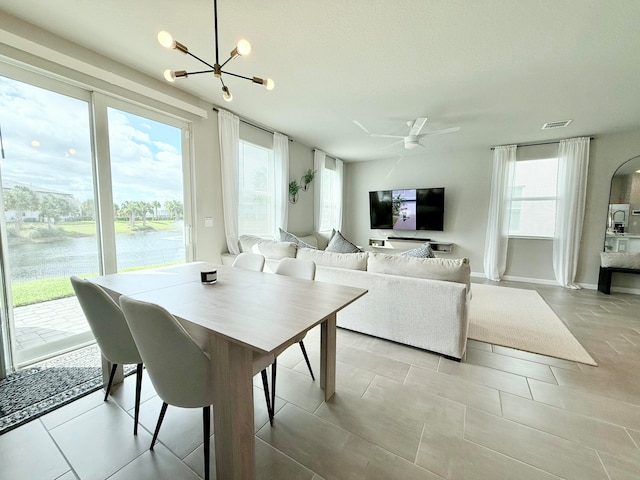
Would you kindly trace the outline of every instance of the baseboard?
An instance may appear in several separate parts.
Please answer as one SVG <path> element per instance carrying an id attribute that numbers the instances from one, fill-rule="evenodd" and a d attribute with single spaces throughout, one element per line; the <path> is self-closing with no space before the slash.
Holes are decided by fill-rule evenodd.
<path id="1" fill-rule="evenodd" d="M 502 279 L 505 280 L 518 282 L 540 284 L 557 286 L 557 282 L 554 280 L 543 279 L 533 278 L 514 276 L 503 276 Z M 471 272 L 470 276 L 473 278 L 481 278 L 486 279 L 485 273 L 475 272 Z"/>

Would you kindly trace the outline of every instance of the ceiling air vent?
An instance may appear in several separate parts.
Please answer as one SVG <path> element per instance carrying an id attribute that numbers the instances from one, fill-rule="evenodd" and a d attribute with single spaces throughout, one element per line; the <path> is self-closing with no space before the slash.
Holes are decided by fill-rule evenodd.
<path id="1" fill-rule="evenodd" d="M 545 123 L 542 127 L 542 130 L 549 129 L 562 128 L 567 126 L 573 121 L 571 120 L 568 120 L 564 121 L 558 121 Z"/>

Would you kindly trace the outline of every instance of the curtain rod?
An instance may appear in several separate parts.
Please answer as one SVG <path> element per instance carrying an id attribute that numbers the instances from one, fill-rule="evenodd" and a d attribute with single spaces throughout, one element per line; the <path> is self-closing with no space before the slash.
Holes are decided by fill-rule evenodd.
<path id="1" fill-rule="evenodd" d="M 267 128 L 252 122 L 239 116 L 238 117 L 240 122 L 271 134 L 277 133 L 273 130 L 271 130 Z M 216 112 L 220 111 L 219 110 L 218 108 L 214 107 L 211 109 Z M 289 138 L 288 134 L 287 136 L 289 141 L 293 143 L 293 139 Z"/>
<path id="2" fill-rule="evenodd" d="M 517 147 L 534 146 L 545 145 L 552 144 L 556 144 L 560 143 L 560 139 L 556 141 L 542 142 L 536 143 L 532 143 L 516 144 Z M 590 140 L 594 140 L 594 136 L 589 136 Z M 490 147 L 490 150 L 495 150 L 496 146 L 492 147 Z"/>

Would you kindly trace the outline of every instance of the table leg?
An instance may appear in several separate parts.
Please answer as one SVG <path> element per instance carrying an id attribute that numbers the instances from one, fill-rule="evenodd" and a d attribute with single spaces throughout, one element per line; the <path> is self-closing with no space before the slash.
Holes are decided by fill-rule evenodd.
<path id="1" fill-rule="evenodd" d="M 215 442 L 216 473 L 218 479 L 241 480 L 255 480 L 255 447 L 254 424 L 253 387 L 252 379 L 253 373 L 253 351 L 215 335 L 210 334 L 210 349 L 213 377 L 214 438 Z"/>
<path id="2" fill-rule="evenodd" d="M 325 400 L 329 400 L 335 393 L 336 375 L 336 315 L 334 312 L 321 323 L 321 356 L 320 386 L 325 390 Z"/>

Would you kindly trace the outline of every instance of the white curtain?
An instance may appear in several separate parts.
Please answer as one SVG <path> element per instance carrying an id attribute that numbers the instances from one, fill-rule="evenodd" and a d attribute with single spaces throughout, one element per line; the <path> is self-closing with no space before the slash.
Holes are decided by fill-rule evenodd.
<path id="1" fill-rule="evenodd" d="M 590 138 L 584 137 L 564 140 L 560 142 L 558 153 L 557 201 L 556 212 L 556 225 L 553 246 L 553 266 L 556 279 L 561 286 L 574 289 L 580 288 L 575 282 L 579 251 L 582 233 L 585 205 L 590 142 Z"/>
<path id="2" fill-rule="evenodd" d="M 494 147 L 494 153 L 491 192 L 485 245 L 484 264 L 485 275 L 489 280 L 499 281 L 504 273 L 506 268 L 507 251 L 511 209 L 511 203 L 516 161 L 516 145 Z"/>
<path id="3" fill-rule="evenodd" d="M 275 193 L 275 225 L 274 238 L 278 239 L 279 232 L 278 227 L 286 231 L 288 227 L 288 189 L 289 167 L 289 140 L 287 136 L 274 131 L 273 140 L 273 146 L 275 165 L 274 181 Z"/>
<path id="4" fill-rule="evenodd" d="M 317 149 L 314 152 L 314 169 L 316 173 L 314 180 L 314 231 L 319 232 L 321 231 L 323 206 L 322 202 L 323 182 L 323 174 L 325 167 L 326 157 L 326 153 Z"/>
<path id="5" fill-rule="evenodd" d="M 338 195 L 335 200 L 337 205 L 335 215 L 335 230 L 342 230 L 343 216 L 343 208 L 344 186 L 344 168 L 342 160 L 336 159 L 336 175 L 337 183 L 336 188 Z"/>
<path id="6" fill-rule="evenodd" d="M 219 141 L 220 147 L 224 226 L 228 251 L 233 254 L 239 254 L 238 237 L 238 205 L 239 199 L 238 195 L 239 165 L 239 118 L 228 111 L 218 110 L 218 119 Z"/>

